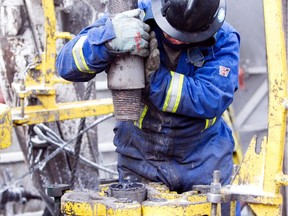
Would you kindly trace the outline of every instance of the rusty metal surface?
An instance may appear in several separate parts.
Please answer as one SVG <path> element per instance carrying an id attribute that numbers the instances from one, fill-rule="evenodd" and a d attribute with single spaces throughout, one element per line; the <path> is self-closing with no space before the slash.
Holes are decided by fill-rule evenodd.
<path id="1" fill-rule="evenodd" d="M 117 119 L 120 120 L 138 120 L 140 116 L 140 107 L 141 97 L 140 99 L 141 94 L 141 90 L 139 89 L 136 89 L 132 90 L 114 90 L 112 91 L 112 95 L 114 107 L 114 113 Z"/>

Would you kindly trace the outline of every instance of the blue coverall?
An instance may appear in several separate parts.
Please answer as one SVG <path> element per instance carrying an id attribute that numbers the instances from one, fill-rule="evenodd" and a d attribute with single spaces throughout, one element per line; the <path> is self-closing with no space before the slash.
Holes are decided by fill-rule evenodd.
<path id="1" fill-rule="evenodd" d="M 213 170 L 221 170 L 221 183 L 225 184 L 229 183 L 233 165 L 232 158 L 234 143 L 231 131 L 221 117 L 223 113 L 233 101 L 233 96 L 238 86 L 238 70 L 240 38 L 235 29 L 225 22 L 221 28 L 214 36 L 216 43 L 208 47 L 193 47 L 183 48 L 175 70 L 171 70 L 167 65 L 167 55 L 164 50 L 162 42 L 161 30 L 156 25 L 151 28 L 156 32 L 161 59 L 160 68 L 150 77 L 150 89 L 144 93 L 142 99 L 143 111 L 138 122 L 124 121 L 116 123 L 114 142 L 117 148 L 118 156 L 118 169 L 120 181 L 140 181 L 145 180 L 161 182 L 165 183 L 171 190 L 181 192 L 191 190 L 193 185 L 202 184 L 211 184 L 213 176 Z M 57 70 L 60 76 L 67 80 L 78 82 L 88 81 L 93 78 L 99 73 L 105 71 L 117 54 L 108 50 L 104 43 L 116 37 L 108 14 L 103 17 L 84 29 L 63 47 L 57 58 Z M 140 2 L 138 6 L 147 11 L 150 7 L 149 1 Z"/>

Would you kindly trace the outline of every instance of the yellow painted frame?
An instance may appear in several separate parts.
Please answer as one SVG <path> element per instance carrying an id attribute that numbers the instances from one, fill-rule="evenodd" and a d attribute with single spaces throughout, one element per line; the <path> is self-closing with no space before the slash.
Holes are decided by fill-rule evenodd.
<path id="1" fill-rule="evenodd" d="M 36 72 L 31 70 L 27 75 L 24 83 L 16 84 L 13 85 L 17 95 L 22 101 L 31 95 L 36 96 L 41 103 L 41 105 L 33 106 L 25 106 L 23 102 L 20 107 L 11 108 L 12 119 L 14 127 L 15 126 L 26 124 L 30 125 L 47 122 L 65 120 L 85 117 L 102 115 L 114 112 L 113 102 L 111 98 L 93 100 L 62 103 L 56 103 L 56 91 L 54 85 L 58 83 L 64 84 L 69 82 L 56 76 L 55 75 L 56 47 L 56 40 L 59 38 L 66 39 L 70 39 L 74 36 L 67 32 L 56 32 L 56 18 L 54 4 L 52 0 L 42 0 L 45 19 L 44 27 L 45 33 L 45 40 L 44 51 L 42 55 L 40 63 L 35 68 Z"/>

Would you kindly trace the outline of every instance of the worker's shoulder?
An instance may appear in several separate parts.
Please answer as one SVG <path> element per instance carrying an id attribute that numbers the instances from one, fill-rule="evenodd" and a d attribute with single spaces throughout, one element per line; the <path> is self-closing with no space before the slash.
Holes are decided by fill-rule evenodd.
<path id="1" fill-rule="evenodd" d="M 238 32 L 231 24 L 226 21 L 225 21 L 220 29 L 218 33 L 227 34 L 234 33 L 238 34 Z"/>
<path id="2" fill-rule="evenodd" d="M 238 39 L 239 40 L 240 40 L 240 36 L 237 30 L 229 23 L 225 21 L 222 26 L 218 31 L 216 35 L 216 40 L 218 41 L 228 37 L 231 36 Z"/>

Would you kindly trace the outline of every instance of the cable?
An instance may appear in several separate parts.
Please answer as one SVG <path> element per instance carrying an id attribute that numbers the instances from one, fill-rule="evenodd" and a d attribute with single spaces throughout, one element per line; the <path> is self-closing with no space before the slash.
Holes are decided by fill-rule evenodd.
<path id="1" fill-rule="evenodd" d="M 27 173 L 25 173 L 17 179 L 15 180 L 11 183 L 9 183 L 9 185 L 18 182 L 38 169 L 43 169 L 47 163 L 48 162 L 56 156 L 66 147 L 76 139 L 77 139 L 77 137 L 83 134 L 100 123 L 110 118 L 114 117 L 114 113 L 110 113 L 96 120 L 89 126 L 82 131 L 73 138 L 66 142 L 65 143 L 62 139 L 56 136 L 53 138 L 57 139 L 59 138 L 59 142 L 61 139 L 64 143 L 63 144 L 44 159 L 33 165 L 32 165 Z M 117 175 L 118 173 L 112 170 L 110 170 L 97 164 L 93 162 L 90 162 L 93 166 L 104 171 L 109 172 L 113 174 Z M 52 134 L 55 134 L 51 129 L 47 127 L 48 132 Z M 49 140 L 53 142 L 53 145 L 55 143 L 53 139 L 51 139 Z"/>
<path id="2" fill-rule="evenodd" d="M 114 116 L 114 114 L 112 113 L 101 118 L 96 120 L 93 124 L 86 128 L 75 136 L 75 137 L 68 141 L 63 145 L 57 149 L 49 155 L 43 160 L 36 165 L 35 168 L 38 169 L 41 167 L 43 169 L 47 162 L 51 160 L 53 158 L 60 153 L 60 151 L 64 149 L 64 147 L 65 147 L 74 141 L 79 136 L 80 136 L 93 127 L 97 125 L 103 121 Z"/>
<path id="3" fill-rule="evenodd" d="M 60 144 L 56 142 L 48 136 L 43 133 L 43 128 L 44 130 L 48 129 L 51 130 L 51 129 L 44 125 L 39 126 L 35 125 L 33 129 L 34 129 L 35 133 L 41 138 L 60 148 L 64 145 L 65 145 L 65 142 L 63 140 L 59 140 L 61 144 Z M 111 170 L 93 162 L 87 159 L 81 155 L 79 155 L 79 159 L 80 159 L 89 165 L 95 168 L 100 169 L 107 172 L 114 174 L 118 174 L 115 171 Z M 73 155 L 75 155 L 75 152 L 67 146 L 62 149 L 69 153 Z M 43 127 L 41 130 L 40 127 Z M 52 132 L 54 133 L 53 130 Z"/>

